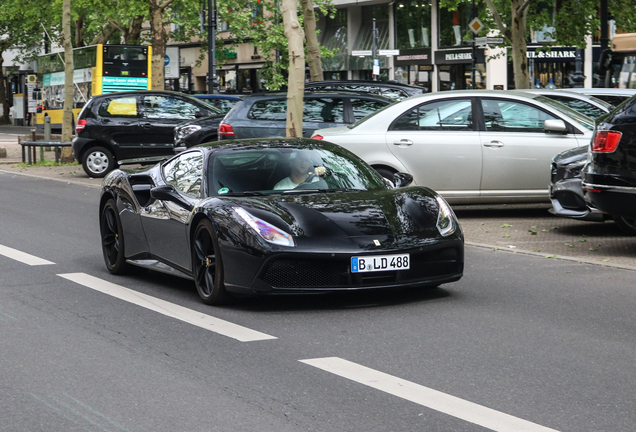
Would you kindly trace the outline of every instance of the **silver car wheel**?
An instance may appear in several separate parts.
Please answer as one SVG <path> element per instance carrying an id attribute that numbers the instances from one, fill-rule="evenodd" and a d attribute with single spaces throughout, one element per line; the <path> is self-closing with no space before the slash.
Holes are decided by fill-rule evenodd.
<path id="1" fill-rule="evenodd" d="M 89 153 L 87 157 L 87 165 L 90 170 L 95 173 L 101 173 L 108 169 L 110 163 L 108 155 L 100 151 L 94 151 Z"/>

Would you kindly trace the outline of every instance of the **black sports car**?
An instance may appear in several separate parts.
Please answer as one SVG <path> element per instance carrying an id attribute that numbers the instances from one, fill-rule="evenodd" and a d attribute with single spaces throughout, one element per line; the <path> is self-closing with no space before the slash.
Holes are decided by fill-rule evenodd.
<path id="1" fill-rule="evenodd" d="M 131 264 L 194 279 L 199 294 L 206 304 L 219 304 L 226 300 L 229 294 L 308 293 L 417 285 L 432 286 L 459 280 L 463 275 L 464 243 L 462 231 L 452 210 L 442 197 L 429 188 L 409 186 L 413 178 L 407 174 L 396 174 L 394 187 L 362 160 L 338 145 L 299 137 L 215 142 L 194 147 L 146 170 L 129 171 L 115 170 L 104 179 L 100 203 L 100 227 L 105 264 L 112 274 L 124 273 Z"/>

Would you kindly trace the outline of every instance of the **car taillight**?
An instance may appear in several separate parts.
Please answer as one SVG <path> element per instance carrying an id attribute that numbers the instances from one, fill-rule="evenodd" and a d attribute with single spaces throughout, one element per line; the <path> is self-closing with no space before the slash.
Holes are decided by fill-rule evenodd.
<path id="1" fill-rule="evenodd" d="M 235 134 L 232 127 L 228 124 L 222 123 L 219 126 L 218 131 L 218 135 L 229 136 L 234 136 Z"/>
<path id="2" fill-rule="evenodd" d="M 323 136 L 319 135 L 315 135 L 311 137 L 312 139 L 323 140 L 324 138 Z"/>
<path id="3" fill-rule="evenodd" d="M 621 132 L 613 131 L 597 131 L 595 135 L 594 140 L 592 144 L 592 151 L 600 153 L 610 153 L 615 151 L 618 145 L 621 138 L 622 134 Z"/>
<path id="4" fill-rule="evenodd" d="M 87 123 L 87 120 L 83 119 L 78 119 L 76 126 L 76 132 L 81 132 L 85 127 Z"/>

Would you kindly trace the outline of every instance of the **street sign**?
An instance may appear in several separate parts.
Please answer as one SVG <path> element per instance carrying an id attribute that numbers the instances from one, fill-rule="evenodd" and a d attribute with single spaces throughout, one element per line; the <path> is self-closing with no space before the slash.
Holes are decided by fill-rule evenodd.
<path id="1" fill-rule="evenodd" d="M 479 31 L 483 29 L 484 28 L 484 24 L 478 19 L 480 18 L 475 17 L 468 25 L 471 30 L 475 35 L 479 33 Z"/>
<path id="2" fill-rule="evenodd" d="M 482 46 L 487 44 L 487 37 L 475 37 L 474 40 L 475 44 L 479 46 Z"/>
<path id="3" fill-rule="evenodd" d="M 504 38 L 502 37 L 487 37 L 486 39 L 486 43 L 490 45 L 496 45 L 503 44 L 504 42 Z"/>
<path id="4" fill-rule="evenodd" d="M 372 51 L 370 50 L 353 50 L 351 55 L 354 56 L 358 56 L 362 57 L 366 56 L 370 56 L 372 55 Z"/>
<path id="5" fill-rule="evenodd" d="M 379 55 L 390 56 L 396 56 L 400 54 L 400 50 L 399 49 L 397 50 L 379 50 Z"/>

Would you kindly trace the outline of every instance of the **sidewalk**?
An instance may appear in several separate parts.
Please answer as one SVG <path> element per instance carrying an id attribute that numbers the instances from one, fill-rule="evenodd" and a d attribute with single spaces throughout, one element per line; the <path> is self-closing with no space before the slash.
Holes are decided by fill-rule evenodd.
<path id="1" fill-rule="evenodd" d="M 596 223 L 556 217 L 548 212 L 550 204 L 527 204 L 525 205 L 491 205 L 453 206 L 464 231 L 467 245 L 490 249 L 495 254 L 502 251 L 534 255 L 548 259 L 559 259 L 636 270 L 636 237 L 624 236 L 613 222 Z M 0 172 L 34 176 L 51 180 L 87 185 L 97 188 L 101 186 L 101 179 L 94 179 L 87 176 L 80 165 L 41 167 L 30 166 L 22 167 L 18 165 L 21 161 L 21 147 L 18 143 L 18 135 L 30 134 L 30 127 L 0 126 L 0 147 L 7 148 L 7 158 L 0 158 Z M 46 153 L 47 159 L 55 159 L 52 151 Z"/>

